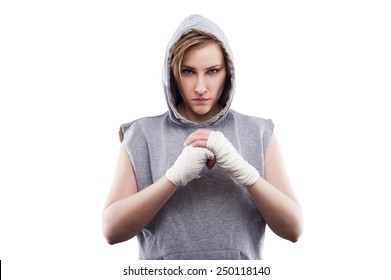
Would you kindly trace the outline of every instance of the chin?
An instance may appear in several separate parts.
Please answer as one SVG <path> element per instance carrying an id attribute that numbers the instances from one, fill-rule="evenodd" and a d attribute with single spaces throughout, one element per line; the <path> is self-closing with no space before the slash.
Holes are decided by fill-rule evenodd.
<path id="1" fill-rule="evenodd" d="M 204 110 L 194 110 L 193 112 L 198 115 L 201 116 L 203 116 L 209 114 L 211 110 L 206 109 Z"/>

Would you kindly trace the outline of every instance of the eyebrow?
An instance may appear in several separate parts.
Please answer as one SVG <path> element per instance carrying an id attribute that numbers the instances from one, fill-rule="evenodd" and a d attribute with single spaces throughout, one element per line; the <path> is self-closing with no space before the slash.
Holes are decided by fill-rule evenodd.
<path id="1" fill-rule="evenodd" d="M 185 65 L 181 65 L 181 68 L 185 68 L 193 70 L 196 69 L 190 66 Z"/>
<path id="2" fill-rule="evenodd" d="M 208 70 L 216 68 L 223 67 L 223 65 L 219 64 L 217 64 L 206 68 L 205 70 Z M 187 68 L 185 69 L 195 70 L 195 68 L 187 65 L 182 65 L 181 68 Z"/>

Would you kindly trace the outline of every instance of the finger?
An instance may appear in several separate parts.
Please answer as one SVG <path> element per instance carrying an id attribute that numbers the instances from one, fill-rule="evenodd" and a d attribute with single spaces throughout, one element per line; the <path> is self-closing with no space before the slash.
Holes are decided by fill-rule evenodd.
<path id="1" fill-rule="evenodd" d="M 214 153 L 207 149 L 205 149 L 205 153 L 207 160 L 213 160 L 215 157 Z"/>
<path id="2" fill-rule="evenodd" d="M 207 141 L 208 139 L 208 135 L 200 134 L 199 135 L 193 134 L 194 135 L 190 135 L 185 141 L 184 144 L 185 146 L 192 145 L 196 142 L 199 141 Z"/>
<path id="3" fill-rule="evenodd" d="M 184 143 L 185 146 L 189 145 L 196 141 L 200 140 L 204 140 L 207 141 L 210 133 L 210 130 L 201 129 L 194 132 L 187 137 Z"/>
<path id="4" fill-rule="evenodd" d="M 196 140 L 189 143 L 188 146 L 197 147 L 206 148 L 207 143 L 207 139 L 205 140 L 204 140 L 200 139 L 202 140 Z"/>
<path id="5" fill-rule="evenodd" d="M 204 138 L 209 136 L 210 132 L 209 130 L 198 130 L 190 134 L 187 138 L 187 139 L 200 138 Z"/>
<path id="6" fill-rule="evenodd" d="M 215 164 L 216 163 L 216 159 L 215 157 L 212 159 L 207 160 L 206 165 L 209 170 L 211 170 Z"/>
<path id="7" fill-rule="evenodd" d="M 209 134 L 210 132 L 210 130 L 208 129 L 199 129 L 197 130 L 192 133 L 197 134 L 199 133 L 200 134 Z"/>

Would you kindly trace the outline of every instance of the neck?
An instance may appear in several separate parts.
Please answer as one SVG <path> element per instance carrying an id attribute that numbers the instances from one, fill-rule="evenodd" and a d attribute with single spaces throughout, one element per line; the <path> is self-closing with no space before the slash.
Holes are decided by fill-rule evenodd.
<path id="1" fill-rule="evenodd" d="M 207 121 L 217 115 L 224 107 L 219 104 L 216 104 L 210 111 L 205 114 L 197 114 L 193 112 L 187 108 L 186 107 L 182 101 L 177 107 L 177 110 L 179 114 L 188 120 L 194 122 L 198 124 L 201 124 Z"/>

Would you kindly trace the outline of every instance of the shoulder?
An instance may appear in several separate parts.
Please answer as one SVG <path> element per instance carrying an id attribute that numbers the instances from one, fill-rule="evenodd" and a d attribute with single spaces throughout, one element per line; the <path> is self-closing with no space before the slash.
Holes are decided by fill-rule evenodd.
<path id="1" fill-rule="evenodd" d="M 257 138 L 260 142 L 263 150 L 263 154 L 265 154 L 268 148 L 270 142 L 272 138 L 274 131 L 274 122 L 270 119 L 247 115 L 231 110 L 234 118 L 237 123 L 239 134 L 248 139 L 252 139 L 255 143 Z"/>
<path id="2" fill-rule="evenodd" d="M 234 118 L 238 121 L 241 126 L 245 126 L 252 129 L 257 128 L 261 129 L 263 131 L 273 131 L 274 127 L 274 125 L 273 120 L 260 117 L 243 114 L 233 110 L 231 110 L 231 112 Z"/>
<path id="3" fill-rule="evenodd" d="M 162 121 L 166 118 L 167 114 L 168 113 L 164 113 L 164 114 L 154 116 L 150 116 L 141 118 L 125 123 L 121 124 L 119 132 L 120 141 L 122 141 L 127 134 L 136 133 L 145 133 L 145 130 L 153 130 L 158 126 L 160 125 Z"/>

